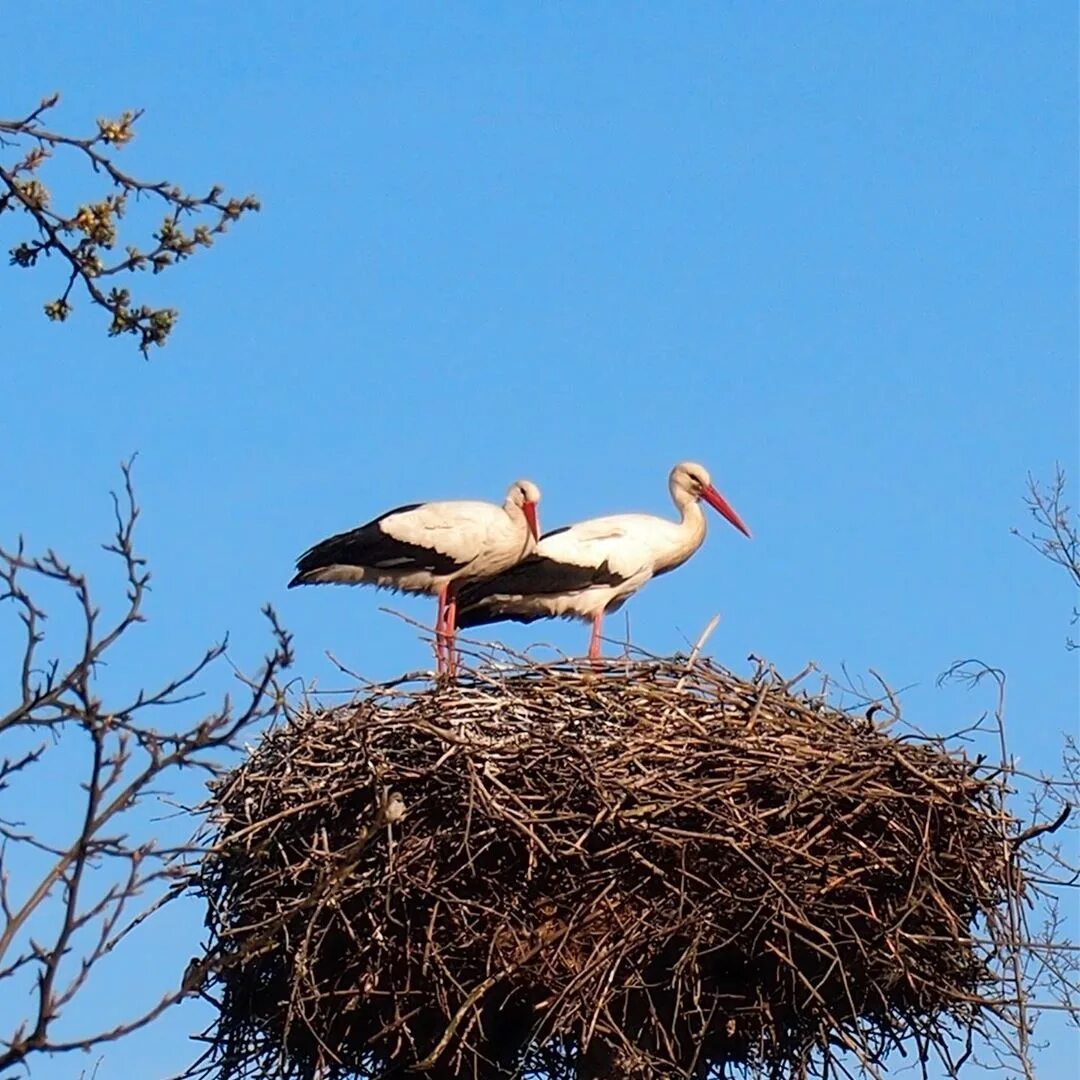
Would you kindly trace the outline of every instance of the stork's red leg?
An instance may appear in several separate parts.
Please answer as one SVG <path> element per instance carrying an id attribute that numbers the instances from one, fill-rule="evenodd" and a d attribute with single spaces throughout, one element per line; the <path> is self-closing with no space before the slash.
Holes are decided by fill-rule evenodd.
<path id="1" fill-rule="evenodd" d="M 601 653 L 601 645 L 600 641 L 603 616 L 603 611 L 597 613 L 593 616 L 592 623 L 592 630 L 590 640 L 588 656 L 592 660 L 596 660 L 600 659 Z"/>
<path id="2" fill-rule="evenodd" d="M 437 612 L 435 624 L 435 640 L 436 672 L 441 673 L 444 666 L 444 643 L 443 639 L 447 602 L 448 585 L 442 585 L 437 594 Z"/>
<path id="3" fill-rule="evenodd" d="M 447 597 L 444 615 L 446 638 L 445 646 L 446 650 L 446 671 L 452 678 L 456 673 L 457 656 L 456 651 L 456 594 L 452 585 L 447 588 Z"/>

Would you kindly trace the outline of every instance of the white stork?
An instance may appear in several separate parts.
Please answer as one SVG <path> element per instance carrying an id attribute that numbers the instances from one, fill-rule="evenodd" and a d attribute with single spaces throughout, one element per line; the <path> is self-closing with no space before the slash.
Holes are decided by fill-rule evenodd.
<path id="1" fill-rule="evenodd" d="M 676 522 L 647 514 L 624 514 L 591 519 L 544 534 L 532 555 L 502 573 L 468 585 L 460 591 L 456 626 L 464 628 L 506 620 L 528 623 L 542 618 L 563 617 L 592 621 L 589 658 L 599 658 L 602 621 L 606 613 L 616 611 L 651 578 L 679 567 L 700 548 L 706 533 L 706 520 L 699 501 L 705 500 L 748 538 L 751 532 L 712 484 L 707 470 L 699 464 L 685 461 L 671 469 L 668 487 L 681 519 Z"/>
<path id="2" fill-rule="evenodd" d="M 359 527 L 319 542 L 301 556 L 289 587 L 307 584 L 368 584 L 411 593 L 434 594 L 438 599 L 436 626 L 436 657 L 438 670 L 452 670 L 457 588 L 463 583 L 479 580 L 506 570 L 535 549 L 539 532 L 536 508 L 541 496 L 538 487 L 527 479 L 512 483 L 503 506 L 481 501 L 441 501 L 407 505 L 391 510 Z"/>

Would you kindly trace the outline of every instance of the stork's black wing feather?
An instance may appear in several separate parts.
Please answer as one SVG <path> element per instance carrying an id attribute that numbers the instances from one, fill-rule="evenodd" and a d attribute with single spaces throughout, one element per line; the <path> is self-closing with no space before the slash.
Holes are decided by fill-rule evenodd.
<path id="1" fill-rule="evenodd" d="M 336 565 L 361 567 L 374 569 L 425 570 L 437 574 L 450 574 L 466 565 L 447 554 L 422 545 L 412 544 L 393 537 L 383 530 L 380 523 L 388 517 L 416 509 L 423 504 L 410 504 L 390 510 L 362 526 L 330 537 L 316 544 L 301 556 L 296 564 L 297 574 L 289 584 L 289 588 L 305 583 L 305 576 L 313 571 Z"/>
<path id="2" fill-rule="evenodd" d="M 619 585 L 625 579 L 612 570 L 606 560 L 596 567 L 565 562 L 533 554 L 501 574 L 466 585 L 458 592 L 456 624 L 461 628 L 508 620 L 528 623 L 548 616 L 544 613 L 515 608 L 515 597 L 522 598 L 559 595 L 579 592 L 597 585 Z"/>
<path id="3" fill-rule="evenodd" d="M 527 624 L 550 616 L 542 611 L 528 611 L 516 609 L 496 602 L 465 608 L 458 607 L 454 625 L 459 629 L 466 629 L 504 621 L 511 621 Z"/>

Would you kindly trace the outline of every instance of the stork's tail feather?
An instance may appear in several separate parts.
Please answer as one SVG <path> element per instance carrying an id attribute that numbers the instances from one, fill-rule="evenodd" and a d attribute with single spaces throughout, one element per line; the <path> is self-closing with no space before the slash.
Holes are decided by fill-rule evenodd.
<path id="1" fill-rule="evenodd" d="M 311 584 L 354 584 L 365 579 L 364 568 L 371 560 L 367 556 L 376 532 L 369 526 L 333 536 L 314 545 L 301 555 L 296 563 L 296 573 L 288 585 L 289 588 Z"/>
<path id="2" fill-rule="evenodd" d="M 297 572 L 289 583 L 288 588 L 304 585 L 327 584 L 343 584 L 350 585 L 364 582 L 369 580 L 368 572 L 362 567 L 329 562 L 325 564 L 314 560 L 310 561 L 304 558 L 297 565 Z"/>
<path id="3" fill-rule="evenodd" d="M 335 566 L 331 552 L 325 551 L 325 542 L 304 553 L 296 563 L 296 573 L 288 584 L 288 588 L 292 588 L 302 585 L 326 583 L 334 580 L 329 573 Z"/>

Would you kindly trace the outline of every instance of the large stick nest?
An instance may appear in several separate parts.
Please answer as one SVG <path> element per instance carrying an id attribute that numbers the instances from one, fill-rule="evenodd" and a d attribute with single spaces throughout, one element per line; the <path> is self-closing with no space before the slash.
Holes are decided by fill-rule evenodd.
<path id="1" fill-rule="evenodd" d="M 984 770 L 936 741 L 892 735 L 864 715 L 851 716 L 761 670 L 745 681 L 709 663 L 674 659 L 611 663 L 600 670 L 564 664 L 466 672 L 454 686 L 373 690 L 346 706 L 302 709 L 214 789 L 216 846 L 201 868 L 220 1004 L 211 1050 L 219 1076 L 330 1077 L 709 1077 L 739 1069 L 777 1078 L 820 1071 L 829 1060 L 870 1066 L 910 1042 L 919 1057 L 978 1027 L 1002 989 L 994 972 L 994 946 L 1018 889 L 997 784 Z"/>

